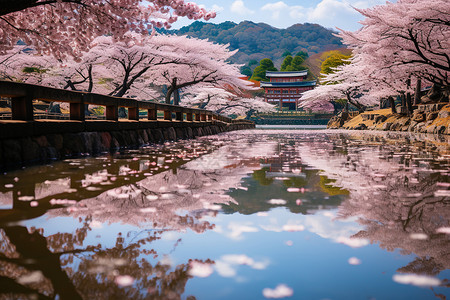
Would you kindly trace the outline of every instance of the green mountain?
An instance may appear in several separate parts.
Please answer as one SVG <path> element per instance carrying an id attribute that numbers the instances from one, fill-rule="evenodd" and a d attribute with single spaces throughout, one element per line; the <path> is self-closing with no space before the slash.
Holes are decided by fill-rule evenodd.
<path id="1" fill-rule="evenodd" d="M 204 39 L 223 44 L 229 44 L 231 50 L 239 49 L 239 52 L 234 55 L 232 59 L 233 63 L 245 64 L 252 60 L 260 60 L 264 58 L 271 58 L 277 65 L 281 64 L 282 54 L 287 50 L 294 54 L 300 51 L 305 51 L 311 54 L 343 47 L 341 40 L 332 34 L 336 33 L 317 24 L 306 23 L 304 24 L 296 24 L 286 29 L 278 29 L 264 23 L 255 23 L 248 21 L 244 21 L 238 24 L 230 21 L 218 24 L 208 23 L 197 21 L 189 25 L 176 30 L 161 30 L 161 32 L 169 34 L 184 35 Z"/>

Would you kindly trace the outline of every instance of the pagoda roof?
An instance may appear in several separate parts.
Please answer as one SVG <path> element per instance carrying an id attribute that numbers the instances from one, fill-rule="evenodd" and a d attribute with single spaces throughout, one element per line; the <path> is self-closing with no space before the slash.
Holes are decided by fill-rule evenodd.
<path id="1" fill-rule="evenodd" d="M 304 71 L 283 71 L 279 72 L 271 71 L 266 71 L 266 77 L 302 77 L 307 76 L 308 72 L 307 70 L 302 70 Z"/>
<path id="2" fill-rule="evenodd" d="M 316 81 L 310 81 L 290 82 L 265 82 L 261 81 L 259 85 L 263 88 L 272 87 L 303 87 L 314 86 L 316 85 Z"/>

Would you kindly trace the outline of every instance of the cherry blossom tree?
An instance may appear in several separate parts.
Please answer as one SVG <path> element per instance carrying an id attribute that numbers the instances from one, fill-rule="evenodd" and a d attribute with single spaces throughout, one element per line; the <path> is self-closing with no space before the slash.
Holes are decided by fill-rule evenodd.
<path id="1" fill-rule="evenodd" d="M 411 73 L 442 85 L 448 85 L 450 66 L 450 60 L 448 52 L 450 45 L 450 9 L 446 0 L 425 1 L 421 0 L 401 0 L 394 3 L 388 2 L 384 5 L 376 6 L 372 8 L 357 10 L 366 18 L 362 21 L 363 27 L 354 33 L 343 31 L 341 35 L 346 43 L 358 53 L 365 53 L 378 60 L 379 68 L 388 68 L 400 65 L 407 65 Z"/>
<path id="2" fill-rule="evenodd" d="M 265 102 L 262 98 L 258 97 L 252 98 L 244 97 L 223 89 L 214 87 L 202 87 L 197 89 L 195 87 L 185 92 L 186 95 L 182 98 L 181 103 L 182 106 L 193 107 L 211 110 L 221 114 L 244 116 L 248 119 L 254 112 L 271 112 L 275 110 L 275 106 Z"/>
<path id="3" fill-rule="evenodd" d="M 345 64 L 335 68 L 335 72 L 325 75 L 322 79 L 322 84 L 312 90 L 303 93 L 301 106 L 304 107 L 313 109 L 313 108 L 321 110 L 330 109 L 330 104 L 334 106 L 337 99 L 345 99 L 359 110 L 364 111 L 366 107 L 376 104 L 376 99 L 370 95 L 370 87 L 372 86 L 372 82 L 367 74 L 368 66 L 357 63 L 357 59 L 353 58 L 350 64 Z"/>
<path id="4" fill-rule="evenodd" d="M 448 96 L 450 61 L 448 50 L 450 47 L 450 9 L 445 0 L 426 1 L 422 0 L 400 0 L 395 3 L 388 2 L 384 5 L 380 5 L 366 9 L 356 9 L 366 18 L 362 21 L 363 27 L 355 32 L 341 30 L 339 35 L 352 51 L 354 56 L 350 65 L 336 70 L 335 74 L 325 80 L 334 80 L 340 83 L 334 87 L 345 94 L 351 86 L 361 94 L 361 86 L 370 99 L 359 101 L 363 104 L 375 103 L 376 99 L 385 98 L 396 95 L 401 95 L 403 111 L 411 112 L 412 106 L 412 93 L 416 93 L 416 105 L 419 98 L 421 84 L 435 84 L 443 87 Z M 326 105 L 325 102 L 333 100 L 336 96 L 332 87 L 319 87 L 314 91 L 309 91 L 304 95 L 305 106 Z"/>
<path id="5" fill-rule="evenodd" d="M 178 16 L 196 20 L 202 18 L 206 20 L 215 17 L 215 12 L 208 12 L 194 3 L 181 0 L 114 0 L 110 1 L 96 0 L 20 0 L 14 1 L 0 0 L 0 54 L 4 54 L 6 50 L 13 48 L 20 41 L 35 48 L 39 53 L 52 54 L 59 58 L 64 57 L 68 54 L 78 57 L 89 48 L 90 42 L 99 35 L 110 34 L 114 37 L 115 41 L 127 39 L 125 33 L 131 30 L 141 33 L 145 33 L 156 27 L 170 28 L 171 24 L 177 21 Z"/>
<path id="6" fill-rule="evenodd" d="M 230 64 L 226 60 L 236 51 L 229 51 L 226 45 L 215 44 L 205 40 L 189 38 L 185 36 L 143 35 L 129 32 L 127 34 L 128 41 L 115 42 L 113 37 L 100 36 L 95 39 L 92 44 L 89 52 L 83 54 L 78 62 L 70 58 L 61 61 L 50 55 L 40 55 L 33 51 L 21 51 L 18 46 L 8 54 L 0 57 L 0 61 L 5 61 L 0 66 L 2 73 L 8 74 L 9 78 L 29 83 L 47 85 L 60 88 L 89 91 L 117 96 L 131 97 L 141 99 L 153 99 L 157 97 L 154 86 L 169 85 L 166 97 L 166 102 L 170 102 L 170 97 L 174 91 L 192 86 L 203 85 L 225 87 L 232 89 L 251 89 L 249 82 L 239 79 L 239 65 Z M 30 68 L 31 72 L 23 72 L 25 67 Z"/>
<path id="7" fill-rule="evenodd" d="M 177 54 L 181 59 L 179 61 L 152 68 L 151 73 L 155 84 L 167 86 L 167 92 L 165 96 L 165 102 L 170 103 L 171 96 L 175 91 L 192 86 L 210 86 L 235 89 L 252 89 L 250 82 L 240 79 L 239 65 L 229 63 L 227 60 L 238 51 L 229 51 L 228 45 L 216 44 L 208 41 L 184 36 L 166 36 L 162 35 L 153 37 L 160 39 L 160 43 L 165 44 L 164 51 Z"/>

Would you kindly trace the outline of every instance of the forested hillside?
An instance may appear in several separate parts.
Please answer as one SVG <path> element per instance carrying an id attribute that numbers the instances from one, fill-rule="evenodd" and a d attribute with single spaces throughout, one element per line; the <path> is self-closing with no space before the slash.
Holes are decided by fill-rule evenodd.
<path id="1" fill-rule="evenodd" d="M 166 30 L 163 32 L 179 35 L 186 35 L 212 41 L 223 44 L 229 44 L 232 50 L 239 49 L 239 52 L 232 57 L 232 62 L 237 63 L 245 64 L 252 60 L 260 60 L 264 58 L 271 58 L 278 66 L 281 62 L 283 53 L 287 50 L 293 53 L 300 51 L 304 51 L 310 54 L 318 53 L 323 51 L 336 49 L 342 47 L 341 40 L 333 35 L 334 32 L 319 25 L 307 23 L 303 24 L 296 24 L 286 29 L 278 29 L 264 23 L 256 23 L 245 21 L 238 24 L 231 22 L 226 22 L 219 24 L 214 24 L 197 21 L 178 30 Z"/>

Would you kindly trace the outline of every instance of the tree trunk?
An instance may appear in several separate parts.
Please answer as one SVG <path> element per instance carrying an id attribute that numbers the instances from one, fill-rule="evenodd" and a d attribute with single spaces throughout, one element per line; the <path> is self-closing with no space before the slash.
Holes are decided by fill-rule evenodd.
<path id="1" fill-rule="evenodd" d="M 331 101 L 331 103 L 333 106 L 333 114 L 336 115 L 338 114 L 339 108 L 340 106 L 335 101 Z"/>
<path id="2" fill-rule="evenodd" d="M 418 105 L 419 104 L 420 104 L 421 85 L 421 79 L 419 78 L 417 78 L 416 89 L 415 87 L 414 102 L 414 106 Z"/>
<path id="3" fill-rule="evenodd" d="M 168 89 L 165 99 L 165 103 L 170 105 L 172 93 L 177 89 L 177 77 L 173 78 L 172 82 L 169 88 Z"/>
<path id="4" fill-rule="evenodd" d="M 12 226 L 2 228 L 11 243 L 14 244 L 16 250 L 20 255 L 20 260 L 26 262 L 34 269 L 42 272 L 45 277 L 49 279 L 59 299 L 82 299 L 81 295 L 79 294 L 72 281 L 67 274 L 62 268 L 60 259 L 58 255 L 53 253 L 49 250 L 49 246 L 46 239 L 36 231 L 33 233 L 29 233 L 26 227 L 18 226 Z"/>
<path id="5" fill-rule="evenodd" d="M 395 101 L 393 97 L 391 96 L 388 97 L 389 104 L 391 108 L 392 113 L 395 113 L 393 114 L 397 113 L 395 105 Z"/>
<path id="6" fill-rule="evenodd" d="M 365 106 L 361 104 L 357 101 L 353 101 L 350 95 L 350 93 L 346 93 L 347 103 L 347 113 L 348 111 L 348 103 L 349 103 L 356 107 L 360 113 L 364 112 L 365 110 Z"/>
<path id="7" fill-rule="evenodd" d="M 400 114 L 405 114 L 407 113 L 406 102 L 406 98 L 404 93 L 402 92 L 400 96 L 401 101 L 401 105 Z"/>
<path id="8" fill-rule="evenodd" d="M 179 106 L 180 100 L 179 89 L 176 89 L 173 94 L 173 104 Z"/>
<path id="9" fill-rule="evenodd" d="M 208 99 L 206 102 L 202 102 L 199 107 L 201 109 L 206 109 L 206 108 L 209 103 L 211 99 L 211 95 L 208 94 L 207 100 Z"/>
<path id="10" fill-rule="evenodd" d="M 257 111 L 253 109 L 249 109 L 249 110 L 246 114 L 246 115 L 245 119 L 249 120 L 251 116 L 252 116 L 254 112 L 255 112 Z"/>
<path id="11" fill-rule="evenodd" d="M 406 103 L 407 113 L 409 117 L 411 115 L 413 111 L 412 102 L 412 98 L 411 93 L 407 93 L 406 98 Z"/>

